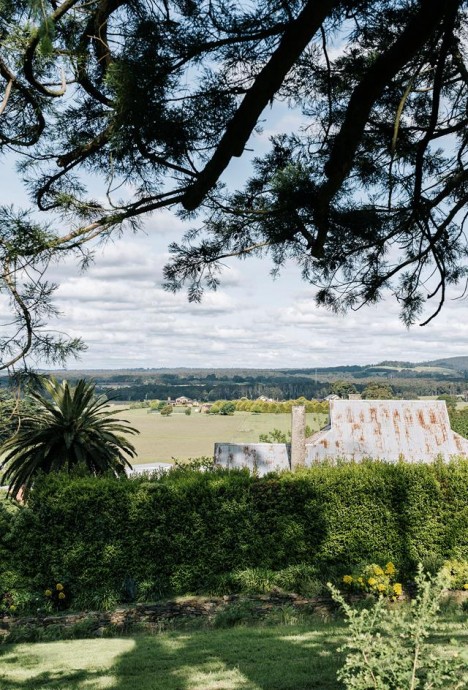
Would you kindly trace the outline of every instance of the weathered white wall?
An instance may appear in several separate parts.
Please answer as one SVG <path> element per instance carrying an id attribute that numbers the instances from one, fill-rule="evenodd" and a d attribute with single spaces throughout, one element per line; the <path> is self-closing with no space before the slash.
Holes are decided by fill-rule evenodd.
<path id="1" fill-rule="evenodd" d="M 290 458 L 291 451 L 290 444 L 272 444 L 268 443 L 248 444 L 237 444 L 215 443 L 214 457 L 216 464 L 229 469 L 247 467 L 250 471 L 262 476 L 272 471 L 281 470 L 290 470 L 291 467 Z"/>

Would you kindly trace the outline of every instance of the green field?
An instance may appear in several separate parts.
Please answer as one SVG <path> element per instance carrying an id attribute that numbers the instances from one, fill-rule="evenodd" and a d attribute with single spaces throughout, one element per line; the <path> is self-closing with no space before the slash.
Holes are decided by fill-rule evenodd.
<path id="1" fill-rule="evenodd" d="M 239 443 L 251 443 L 258 442 L 260 433 L 267 433 L 275 428 L 285 432 L 291 428 L 291 414 L 254 414 L 247 412 L 237 412 L 232 416 L 223 416 L 194 413 L 189 416 L 182 413 L 174 413 L 167 418 L 155 413 L 148 413 L 147 409 L 126 409 L 115 405 L 122 411 L 118 416 L 127 419 L 141 434 L 130 439 L 137 449 L 138 457 L 133 461 L 137 463 L 156 462 L 169 462 L 173 459 L 185 460 L 203 456 L 213 456 L 214 442 Z M 327 415 L 307 414 L 307 423 L 313 430 L 317 430 L 327 422 Z"/>

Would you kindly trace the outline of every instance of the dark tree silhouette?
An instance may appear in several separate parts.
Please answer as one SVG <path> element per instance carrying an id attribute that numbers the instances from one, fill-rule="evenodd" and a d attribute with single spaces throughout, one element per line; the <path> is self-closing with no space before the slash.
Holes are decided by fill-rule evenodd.
<path id="1" fill-rule="evenodd" d="M 36 208 L 56 214 L 60 222 L 45 227 L 25 213 L 4 206 L 0 211 L 1 288 L 9 294 L 15 322 L 2 342 L 4 368 L 13 366 L 32 353 L 61 360 L 83 345 L 52 337 L 44 328 L 52 308 L 50 297 L 54 288 L 43 276 L 48 262 L 73 251 L 87 262 L 87 247 L 118 232 L 126 222 L 135 227 L 151 212 L 169 206 L 186 218 L 199 217 L 182 244 L 171 244 L 172 257 L 165 271 L 167 289 L 177 290 L 187 285 L 190 300 L 199 300 L 204 289 L 217 287 L 223 258 L 270 255 L 275 271 L 289 258 L 296 260 L 305 280 L 318 287 L 317 301 L 335 310 L 377 301 L 387 288 L 398 298 L 406 325 L 419 320 L 428 299 L 435 302 L 422 321 L 430 320 L 442 308 L 448 284 L 464 283 L 466 272 L 465 207 L 468 193 L 467 150 L 467 3 L 460 0 L 263 0 L 238 4 L 223 0 L 3 0 L 0 19 L 0 78 L 4 93 L 0 109 L 0 146 L 18 156 Z M 281 100 L 302 115 L 302 128 L 272 138 L 270 152 L 254 161 L 253 173 L 239 192 L 225 188 L 223 175 L 233 158 L 243 156 L 266 108 Z M 107 181 L 107 203 L 91 198 L 82 173 L 91 170 Z M 120 201 L 118 189 L 127 182 L 135 189 L 133 199 Z"/>

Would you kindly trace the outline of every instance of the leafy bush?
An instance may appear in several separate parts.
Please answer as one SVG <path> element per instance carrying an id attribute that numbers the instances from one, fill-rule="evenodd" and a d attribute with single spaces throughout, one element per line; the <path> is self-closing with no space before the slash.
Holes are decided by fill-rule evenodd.
<path id="1" fill-rule="evenodd" d="M 9 570 L 4 566 L 0 572 L 0 615 L 6 615 L 10 616 L 19 615 L 26 615 L 36 611 L 39 604 L 42 603 L 40 595 L 36 593 L 32 587 L 29 579 L 21 575 L 16 570 Z"/>
<path id="2" fill-rule="evenodd" d="M 242 601 L 237 603 L 229 605 L 224 609 L 218 612 L 214 618 L 213 624 L 215 628 L 229 628 L 241 625 L 251 625 L 257 623 L 259 619 L 259 616 L 255 602 L 246 601 Z"/>
<path id="3" fill-rule="evenodd" d="M 277 586 L 284 591 L 299 594 L 308 597 L 317 596 L 324 593 L 324 582 L 319 579 L 317 571 L 315 567 L 307 564 L 292 565 L 276 573 L 275 581 Z"/>
<path id="4" fill-rule="evenodd" d="M 330 586 L 333 598 L 342 606 L 348 623 L 348 633 L 345 645 L 340 651 L 348 651 L 344 666 L 338 673 L 338 679 L 343 682 L 346 690 L 383 690 L 394 688 L 401 690 L 432 690 L 436 688 L 450 690 L 466 687 L 463 676 L 468 670 L 468 666 L 454 653 L 435 654 L 428 640 L 431 634 L 438 631 L 438 614 L 442 592 L 447 579 L 443 571 L 435 579 L 425 575 L 421 567 L 416 577 L 417 595 L 409 607 L 389 608 L 381 596 L 370 609 L 357 609 L 350 606 L 336 588 Z"/>
<path id="5" fill-rule="evenodd" d="M 284 432 L 279 429 L 275 428 L 273 430 L 267 433 L 261 433 L 259 436 L 259 442 L 270 443 L 291 443 L 291 431 Z M 310 426 L 306 424 L 305 431 L 305 438 L 312 436 L 312 430 Z"/>
<path id="6" fill-rule="evenodd" d="M 316 569 L 312 566 L 305 564 L 296 564 L 278 571 L 265 568 L 251 568 L 235 571 L 227 583 L 225 581 L 225 587 L 245 594 L 268 593 L 279 591 L 300 594 L 306 596 L 317 596 L 323 592 L 324 586 L 318 578 Z"/>
<path id="7" fill-rule="evenodd" d="M 314 592 L 329 579 L 339 582 L 345 574 L 354 573 L 365 564 L 394 562 L 403 581 L 413 577 L 418 561 L 441 563 L 448 559 L 463 560 L 468 552 L 468 461 L 422 465 L 372 463 L 320 466 L 295 473 L 272 474 L 258 479 L 245 471 L 229 471 L 208 466 L 204 472 L 181 466 L 159 477 L 130 479 L 79 477 L 55 474 L 39 479 L 27 505 L 11 513 L 0 508 L 0 537 L 1 571 L 10 570 L 29 583 L 29 591 L 42 593 L 51 583 L 64 582 L 73 596 L 73 607 L 109 607 L 118 601 L 129 600 L 129 581 L 135 599 L 187 593 L 220 592 L 220 587 L 241 588 L 233 579 L 234 572 L 266 573 L 275 587 Z"/>
<path id="8" fill-rule="evenodd" d="M 468 560 L 460 560 L 452 559 L 444 562 L 443 569 L 448 578 L 448 588 L 454 590 L 468 590 Z"/>
<path id="9" fill-rule="evenodd" d="M 57 610 L 63 610 L 69 607 L 70 599 L 69 593 L 61 582 L 59 582 L 47 587 L 44 591 L 44 595 L 50 608 Z"/>
<path id="10" fill-rule="evenodd" d="M 362 568 L 352 575 L 344 575 L 342 581 L 345 586 L 352 591 L 363 593 L 369 593 L 378 596 L 384 596 L 392 599 L 396 599 L 402 595 L 403 591 L 401 583 L 397 581 L 397 570 L 392 562 L 389 562 L 383 567 L 377 564 L 371 564 Z"/>

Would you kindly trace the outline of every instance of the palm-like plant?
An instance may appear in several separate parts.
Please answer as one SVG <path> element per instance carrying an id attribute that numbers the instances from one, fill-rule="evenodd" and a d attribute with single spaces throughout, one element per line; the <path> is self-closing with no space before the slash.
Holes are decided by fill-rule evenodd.
<path id="1" fill-rule="evenodd" d="M 30 394 L 38 406 L 38 412 L 32 416 L 24 418 L 18 431 L 0 447 L 0 453 L 3 457 L 0 469 L 4 470 L 2 482 L 9 485 L 9 494 L 15 495 L 21 490 L 25 495 L 29 490 L 38 472 L 48 473 L 64 469 L 69 471 L 77 465 L 85 465 L 93 476 L 113 471 L 115 476 L 122 475 L 130 464 L 125 456 L 134 457 L 136 453 L 135 448 L 122 434 L 137 434 L 138 430 L 130 426 L 127 421 L 113 418 L 118 411 L 109 411 L 107 397 L 96 397 L 94 384 L 81 380 L 72 388 L 67 381 L 59 382 L 52 377 L 42 383 L 48 397 L 34 391 Z"/>

